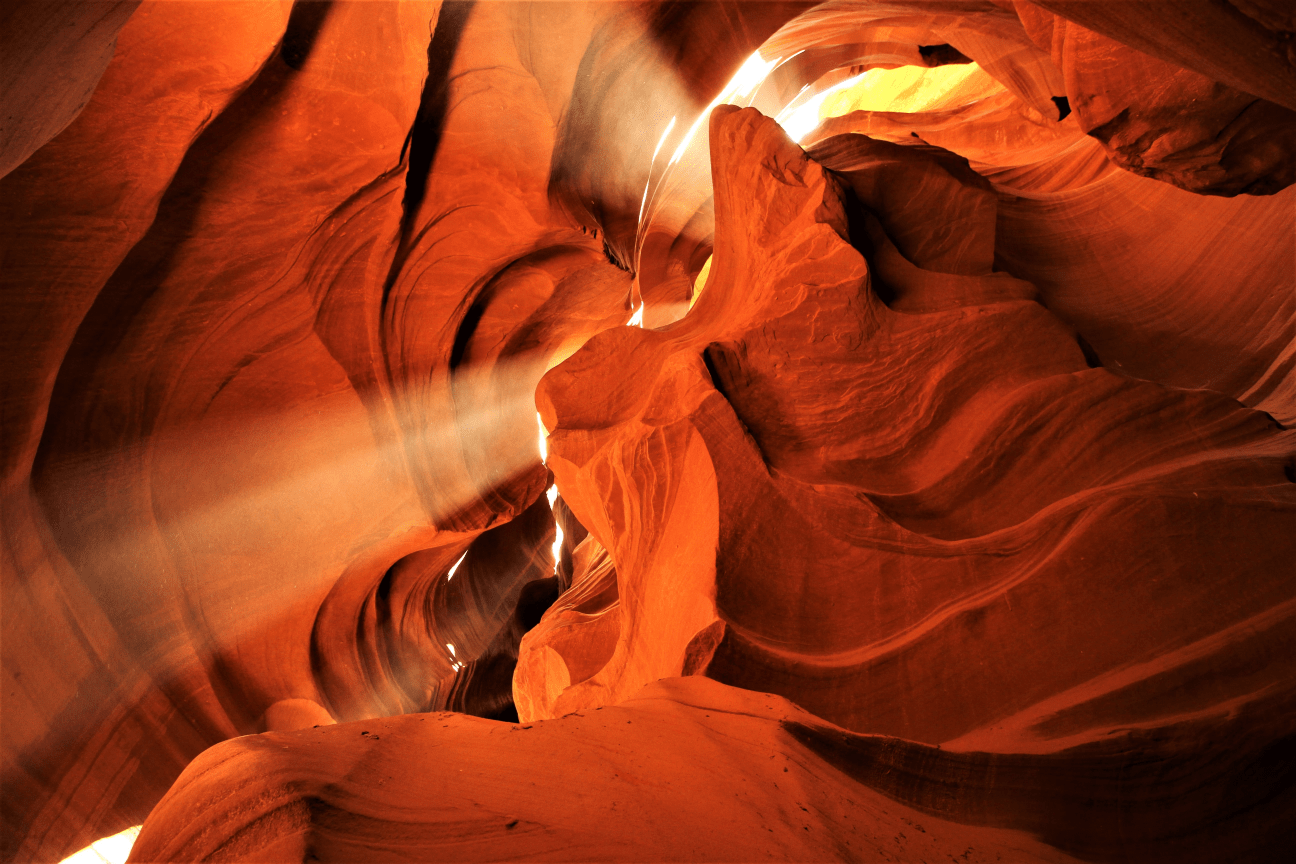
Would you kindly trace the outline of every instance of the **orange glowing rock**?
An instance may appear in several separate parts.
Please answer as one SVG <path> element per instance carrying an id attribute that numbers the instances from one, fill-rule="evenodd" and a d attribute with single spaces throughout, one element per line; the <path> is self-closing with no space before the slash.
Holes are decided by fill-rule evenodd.
<path id="1" fill-rule="evenodd" d="M 173 2 L 16 3 L 0 14 L 0 508 L 5 860 L 50 861 L 149 818 L 137 858 L 369 859 L 381 856 L 667 858 L 685 837 L 696 857 L 1199 861 L 1276 859 L 1291 847 L 1294 611 L 1296 344 L 1292 14 L 1284 0 L 699 3 Z M 914 87 L 819 123 L 795 146 L 770 119 L 863 74 L 864 80 L 962 78 L 933 101 Z M 703 113 L 737 77 L 753 110 Z M 547 428 L 548 467 L 537 452 L 536 408 Z"/>
<path id="2" fill-rule="evenodd" d="M 543 378 L 537 399 L 551 431 L 551 463 L 567 501 L 615 563 L 620 606 L 618 642 L 600 672 L 582 681 L 566 671 L 607 656 L 606 635 L 584 639 L 570 631 L 603 625 L 572 616 L 562 599 L 523 644 L 518 701 L 540 717 L 621 701 L 650 676 L 702 673 L 733 685 L 780 694 L 843 727 L 970 749 L 1046 753 L 1242 709 L 1237 735 L 1277 735 L 1294 692 L 1290 665 L 1270 661 L 1296 627 L 1296 587 L 1285 562 L 1296 557 L 1296 489 L 1288 479 L 1296 435 L 1217 394 L 1174 390 L 1092 368 L 1074 334 L 1036 302 L 1031 285 L 991 271 L 995 198 L 956 156 L 847 137 L 824 141 L 810 156 L 842 171 L 829 174 L 755 111 L 719 108 L 711 119 L 717 222 L 715 259 L 704 291 L 690 316 L 663 331 L 611 330 Z M 1174 706 L 1163 699 L 1168 686 L 1195 694 Z M 873 267 L 845 241 L 848 235 L 866 250 Z M 710 641 L 700 664 L 688 647 Z M 680 557 L 703 537 L 692 563 Z"/>
<path id="3" fill-rule="evenodd" d="M 1286 608 L 1293 585 L 1264 577 L 1294 551 L 1285 544 L 1296 501 L 1281 472 L 1293 441 L 1266 417 L 1211 394 L 1175 391 L 1091 369 L 1073 335 L 1034 301 L 1032 286 L 991 271 L 995 201 L 986 184 L 954 156 L 847 137 L 824 142 L 812 155 L 842 170 L 835 181 L 756 112 L 717 109 L 711 124 L 718 232 L 713 270 L 693 314 L 662 332 L 619 330 L 599 335 L 542 381 L 538 399 L 551 431 L 551 464 L 570 506 L 616 563 L 621 621 L 617 650 L 598 675 L 565 691 L 539 673 L 531 686 L 548 695 L 552 713 L 616 701 L 648 677 L 682 673 L 686 646 L 715 618 L 726 628 L 708 673 L 733 684 L 782 693 L 842 726 L 938 742 L 959 738 L 1065 691 L 1078 707 L 1097 696 L 1082 686 L 1132 656 L 1171 656 L 1204 636 Z M 1156 622 L 1131 620 L 1126 612 L 1153 602 L 1183 564 L 1135 538 L 1199 518 L 1214 524 L 1187 553 L 1207 575 Z M 874 273 L 846 242 L 848 216 L 839 191 L 845 182 L 859 208 L 849 232 L 872 250 Z M 1021 654 L 996 641 L 1024 628 L 1056 636 Z M 678 556 L 699 538 L 716 548 L 713 583 L 709 551 L 690 564 Z M 1131 693 L 1126 711 L 1154 722 L 1161 709 Z M 545 668 L 562 674 L 537 631 L 522 652 L 545 650 Z M 671 603 L 642 612 L 625 600 L 661 596 Z M 961 710 L 936 709 L 957 680 Z M 672 634 L 644 646 L 642 628 Z M 1101 586 L 1110 603 L 1083 599 Z"/>
<path id="4" fill-rule="evenodd" d="M 838 731 L 776 696 L 746 692 L 701 679 L 674 679 L 651 684 L 619 706 L 578 712 L 561 720 L 512 725 L 449 713 L 415 714 L 291 733 L 245 737 L 216 746 L 195 760 L 160 804 L 135 845 L 131 861 L 194 861 L 212 858 L 256 862 L 424 860 L 487 861 L 743 860 L 936 860 L 938 856 L 965 856 L 969 861 L 1068 862 L 1078 860 L 1010 827 L 966 825 L 931 811 L 926 802 L 896 802 L 893 791 L 938 753 L 902 742 L 864 741 L 894 749 L 892 781 L 870 789 L 831 762 Z"/>

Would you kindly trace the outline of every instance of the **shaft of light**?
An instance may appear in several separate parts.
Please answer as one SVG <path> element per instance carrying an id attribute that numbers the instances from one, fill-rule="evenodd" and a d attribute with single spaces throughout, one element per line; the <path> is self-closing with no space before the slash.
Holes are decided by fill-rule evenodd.
<path id="1" fill-rule="evenodd" d="M 142 826 L 134 826 L 116 834 L 98 840 L 63 860 L 60 864 L 124 864 L 140 832 Z"/>
<path id="2" fill-rule="evenodd" d="M 775 119 L 784 129 L 791 140 L 798 143 L 821 123 L 820 110 L 825 99 L 835 93 L 852 87 L 861 81 L 866 75 L 862 74 L 838 83 L 816 94 L 797 107 L 791 108 L 795 101 L 789 104 L 790 109 L 785 109 Z"/>
<path id="3" fill-rule="evenodd" d="M 465 551 L 449 570 L 446 577 L 446 581 L 449 582 L 453 577 L 465 559 L 468 551 Z"/>
<path id="4" fill-rule="evenodd" d="M 745 62 L 716 97 L 700 114 L 676 149 L 669 163 L 673 165 L 679 161 L 702 123 L 709 117 L 712 110 L 719 105 L 748 98 L 765 79 L 771 71 L 779 65 L 781 57 L 770 61 L 765 61 L 757 50 Z"/>
<path id="5" fill-rule="evenodd" d="M 661 136 L 654 150 L 650 165 L 647 180 L 646 178 L 639 214 L 639 223 L 642 223 L 645 208 L 647 203 L 649 188 L 652 177 L 652 171 L 656 159 L 668 136 L 676 124 L 676 116 L 672 116 Z"/>

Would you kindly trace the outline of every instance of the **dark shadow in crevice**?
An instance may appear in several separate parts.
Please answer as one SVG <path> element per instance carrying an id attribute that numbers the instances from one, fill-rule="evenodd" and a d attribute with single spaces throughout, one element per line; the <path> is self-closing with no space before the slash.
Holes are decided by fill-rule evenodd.
<path id="1" fill-rule="evenodd" d="M 398 248 L 383 287 L 382 304 L 385 310 L 390 292 L 410 253 L 416 239 L 415 224 L 420 207 L 426 197 L 429 178 L 442 137 L 449 101 L 451 68 L 476 0 L 451 0 L 442 4 L 435 28 L 427 50 L 428 70 L 415 119 L 402 147 L 401 161 L 407 163 L 406 186 L 402 201 L 402 216 Z"/>
<path id="2" fill-rule="evenodd" d="M 377 581 L 335 585 L 317 613 L 311 636 L 311 672 L 324 704 L 339 721 L 412 712 L 448 710 L 495 720 L 513 717 L 512 680 L 521 640 L 559 596 L 560 588 L 548 551 L 555 534 L 549 504 L 542 496 L 518 517 L 479 534 L 458 558 L 456 547 L 438 547 L 413 553 L 394 563 Z"/>
<path id="3" fill-rule="evenodd" d="M 1103 364 L 1097 353 L 1082 335 L 1076 333 L 1076 341 L 1082 352 L 1089 368 L 1102 368 Z"/>
<path id="4" fill-rule="evenodd" d="M 405 237 L 412 231 L 412 222 L 426 194 L 428 180 L 444 129 L 450 86 L 450 70 L 476 0 L 452 0 L 442 5 L 434 33 L 427 50 L 428 72 L 414 123 L 407 137 L 402 154 L 408 161 L 406 188 L 402 203 L 404 211 L 402 230 Z"/>
<path id="5" fill-rule="evenodd" d="M 333 0 L 298 0 L 293 5 L 280 47 L 280 57 L 287 66 L 295 71 L 301 71 L 313 50 L 323 26 L 331 9 Z"/>
<path id="6" fill-rule="evenodd" d="M 843 205 L 847 218 L 848 234 L 847 241 L 868 261 L 870 273 L 870 287 L 879 300 L 889 307 L 896 301 L 897 293 L 893 287 L 881 279 L 876 271 L 874 263 L 877 252 L 867 230 L 868 218 L 878 218 L 860 200 L 847 181 L 842 180 L 841 184 Z"/>
<path id="7" fill-rule="evenodd" d="M 919 46 L 918 50 L 921 57 L 927 67 L 936 67 L 945 65 L 964 64 L 971 64 L 973 60 L 965 55 L 952 45 L 946 44 L 932 45 Z"/>
<path id="8" fill-rule="evenodd" d="M 955 823 L 1024 831 L 1077 858 L 1094 861 L 1152 862 L 1280 861 L 1296 838 L 1296 823 L 1289 818 L 1296 803 L 1296 737 L 1288 733 L 1266 740 L 1284 721 L 1269 723 L 1263 717 L 1284 717 L 1293 704 L 1290 690 L 1269 700 L 1273 714 L 1253 705 L 1226 719 L 1212 718 L 1154 730 L 1135 729 L 1058 752 L 1038 754 L 953 752 L 931 745 L 885 736 L 852 733 L 835 727 L 784 720 L 781 725 L 795 740 L 854 780 L 905 805 Z"/>
<path id="9" fill-rule="evenodd" d="M 712 343 L 702 350 L 702 358 L 714 388 L 728 401 L 732 404 L 729 393 L 727 393 L 723 379 L 718 367 L 719 360 L 723 355 L 724 348 L 718 343 Z"/>
<path id="10" fill-rule="evenodd" d="M 563 533 L 563 539 L 555 572 L 560 593 L 570 588 L 574 575 L 573 553 L 576 547 L 589 535 L 589 530 L 581 523 L 559 493 L 554 502 L 552 509 L 556 523 Z"/>

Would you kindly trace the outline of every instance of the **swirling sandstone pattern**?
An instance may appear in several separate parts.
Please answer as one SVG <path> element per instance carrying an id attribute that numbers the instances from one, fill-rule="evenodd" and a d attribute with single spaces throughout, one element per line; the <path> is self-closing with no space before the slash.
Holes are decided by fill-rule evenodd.
<path id="1" fill-rule="evenodd" d="M 958 824 L 860 785 L 818 753 L 841 733 L 778 697 L 730 688 L 700 679 L 674 679 L 653 684 L 621 705 L 547 722 L 511 726 L 456 714 L 423 714 L 239 739 L 212 748 L 194 761 L 157 809 L 157 826 L 146 826 L 132 856 L 137 860 L 367 860 L 542 861 L 841 860 L 904 861 L 956 856 L 963 861 L 1069 862 L 1077 860 L 1016 830 Z M 930 749 L 914 747 L 887 761 L 931 757 Z M 341 764 L 352 779 L 338 783 Z"/>
<path id="2" fill-rule="evenodd" d="M 1269 860 L 1292 841 L 1292 636 L 1296 391 L 1296 136 L 1291 12 L 1282 1 L 861 0 L 605 4 L 252 0 L 16 3 L 0 13 L 0 518 L 3 603 L 3 859 L 51 861 L 147 817 L 137 860 L 453 857 L 1062 860 Z M 755 50 L 780 64 L 740 99 L 772 117 L 863 71 L 960 64 L 962 85 L 918 112 L 904 102 L 824 120 L 796 146 L 755 111 L 705 113 Z M 536 408 L 549 432 L 547 468 L 536 453 Z"/>
<path id="3" fill-rule="evenodd" d="M 618 702 L 652 678 L 700 671 L 733 685 L 777 693 L 846 728 L 971 750 L 1047 753 L 1126 736 L 1221 716 L 1241 715 L 1242 737 L 1293 734 L 1290 722 L 1267 726 L 1296 695 L 1284 653 L 1296 626 L 1291 562 L 1296 491 L 1289 479 L 1294 438 L 1266 415 L 1211 392 L 1176 390 L 1094 369 L 1077 337 L 1037 303 L 1032 285 L 993 271 L 996 197 L 989 184 L 951 154 L 845 136 L 826 140 L 804 155 L 758 112 L 720 109 L 711 118 L 717 231 L 714 266 L 694 312 L 665 331 L 601 333 L 542 381 L 538 397 L 551 437 L 551 463 L 570 506 L 616 563 L 619 639 L 597 674 L 572 674 L 563 653 L 586 662 L 597 620 L 557 624 L 571 614 L 562 600 L 523 642 L 523 720 Z M 1159 836 L 1178 849 L 1195 816 Z M 710 655 L 699 663 L 691 653 L 705 641 Z"/>

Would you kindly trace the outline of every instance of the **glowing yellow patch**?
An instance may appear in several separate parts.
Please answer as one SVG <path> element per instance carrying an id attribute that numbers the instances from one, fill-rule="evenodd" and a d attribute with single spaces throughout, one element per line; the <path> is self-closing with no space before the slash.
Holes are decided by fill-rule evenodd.
<path id="1" fill-rule="evenodd" d="M 852 86 L 830 93 L 819 106 L 819 119 L 841 116 L 857 110 L 913 113 L 954 107 L 989 95 L 1004 88 L 976 64 L 943 65 L 935 68 L 908 66 L 891 69 L 876 68 L 865 73 Z"/>
<path id="2" fill-rule="evenodd" d="M 142 826 L 134 826 L 109 837 L 103 838 L 63 860 L 62 864 L 124 864 L 140 831 Z"/>
<path id="3" fill-rule="evenodd" d="M 692 294 L 689 303 L 689 309 L 693 307 L 705 286 L 711 267 L 713 256 L 709 256 L 699 272 L 695 280 Z"/>

